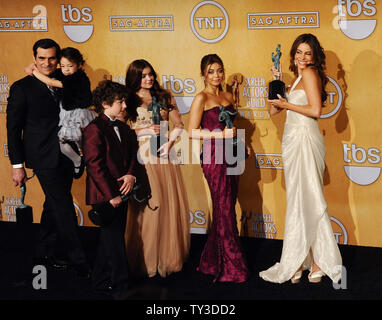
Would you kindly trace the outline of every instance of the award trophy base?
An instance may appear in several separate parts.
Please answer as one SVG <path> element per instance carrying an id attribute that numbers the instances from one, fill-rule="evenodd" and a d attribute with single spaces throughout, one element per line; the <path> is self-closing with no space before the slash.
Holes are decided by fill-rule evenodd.
<path id="1" fill-rule="evenodd" d="M 16 208 L 16 223 L 18 224 L 25 225 L 29 225 L 33 223 L 33 210 L 31 206 L 25 205 L 23 208 L 19 207 L 20 208 Z"/>
<path id="2" fill-rule="evenodd" d="M 150 150 L 151 154 L 158 157 L 160 156 L 160 152 L 157 151 L 160 147 L 168 141 L 167 137 L 158 134 L 156 135 L 152 135 L 150 139 Z"/>
<path id="3" fill-rule="evenodd" d="M 21 203 L 20 207 L 16 208 L 16 223 L 20 225 L 28 225 L 33 223 L 33 210 L 31 206 L 24 204 L 24 199 L 26 192 L 26 185 L 24 184 L 20 186 L 21 196 L 21 200 L 20 198 Z M 31 178 L 27 178 L 28 181 Z M 1 209 L 0 207 L 0 211 L 1 213 Z"/>
<path id="4" fill-rule="evenodd" d="M 284 98 L 285 98 L 285 83 L 280 80 L 274 80 L 269 83 L 269 90 L 268 99 L 272 100 L 276 99 L 280 99 L 277 97 L 277 93 L 278 94 Z"/>

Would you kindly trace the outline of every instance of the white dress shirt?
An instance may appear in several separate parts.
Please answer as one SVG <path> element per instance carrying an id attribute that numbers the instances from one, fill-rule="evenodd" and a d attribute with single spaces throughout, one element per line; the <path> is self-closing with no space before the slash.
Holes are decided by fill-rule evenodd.
<path id="1" fill-rule="evenodd" d="M 114 130 L 115 131 L 117 135 L 119 140 L 121 141 L 120 133 L 118 128 L 117 126 L 113 126 Z M 109 120 L 113 122 L 117 120 L 116 119 L 112 119 L 107 115 L 105 113 L 105 117 L 106 115 L 109 119 Z"/>

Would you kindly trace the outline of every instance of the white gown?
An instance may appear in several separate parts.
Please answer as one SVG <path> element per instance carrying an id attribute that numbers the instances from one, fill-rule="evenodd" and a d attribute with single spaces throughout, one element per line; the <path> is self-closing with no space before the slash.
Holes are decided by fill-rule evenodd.
<path id="1" fill-rule="evenodd" d="M 333 232 L 330 222 L 330 218 L 323 190 L 323 175 L 325 168 L 324 158 L 326 151 L 322 135 L 319 129 L 317 120 L 287 109 L 287 114 L 282 141 L 282 152 L 286 189 L 286 198 L 287 202 L 283 248 L 280 262 L 266 270 L 259 273 L 260 277 L 267 281 L 278 283 L 282 283 L 289 280 L 303 263 L 303 270 L 312 268 L 312 254 L 316 263 L 324 273 L 337 283 L 341 278 L 342 259 Z M 300 74 L 287 96 L 288 102 L 298 105 L 307 105 L 308 101 L 305 91 L 301 89 L 293 90 L 301 79 Z"/>

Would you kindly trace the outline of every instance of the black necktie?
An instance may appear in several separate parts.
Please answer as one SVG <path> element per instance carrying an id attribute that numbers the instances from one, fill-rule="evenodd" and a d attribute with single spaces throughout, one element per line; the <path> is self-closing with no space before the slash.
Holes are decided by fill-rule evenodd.
<path id="1" fill-rule="evenodd" d="M 59 100 L 58 99 L 57 88 L 50 86 L 47 85 L 48 88 L 55 101 Z"/>

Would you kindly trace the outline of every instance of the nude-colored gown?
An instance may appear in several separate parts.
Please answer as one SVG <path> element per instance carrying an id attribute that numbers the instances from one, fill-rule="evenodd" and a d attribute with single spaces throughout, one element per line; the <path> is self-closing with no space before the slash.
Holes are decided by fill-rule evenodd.
<path id="1" fill-rule="evenodd" d="M 152 197 L 149 201 L 150 206 L 140 205 L 130 200 L 125 237 L 129 267 L 132 273 L 153 277 L 158 273 L 163 277 L 181 270 L 183 265 L 189 254 L 190 242 L 190 221 L 188 201 L 187 195 L 179 165 L 170 162 L 166 164 L 160 163 L 154 164 L 150 162 L 157 162 L 157 158 L 150 155 L 147 144 L 149 139 L 139 142 L 140 147 L 139 151 L 142 158 L 145 155 L 150 157 L 149 163 L 144 165 L 151 189 Z M 132 129 L 138 129 L 152 126 L 152 112 L 143 107 L 137 107 L 138 116 L 136 122 L 131 124 Z M 167 111 L 161 111 L 162 119 L 168 119 Z"/>

